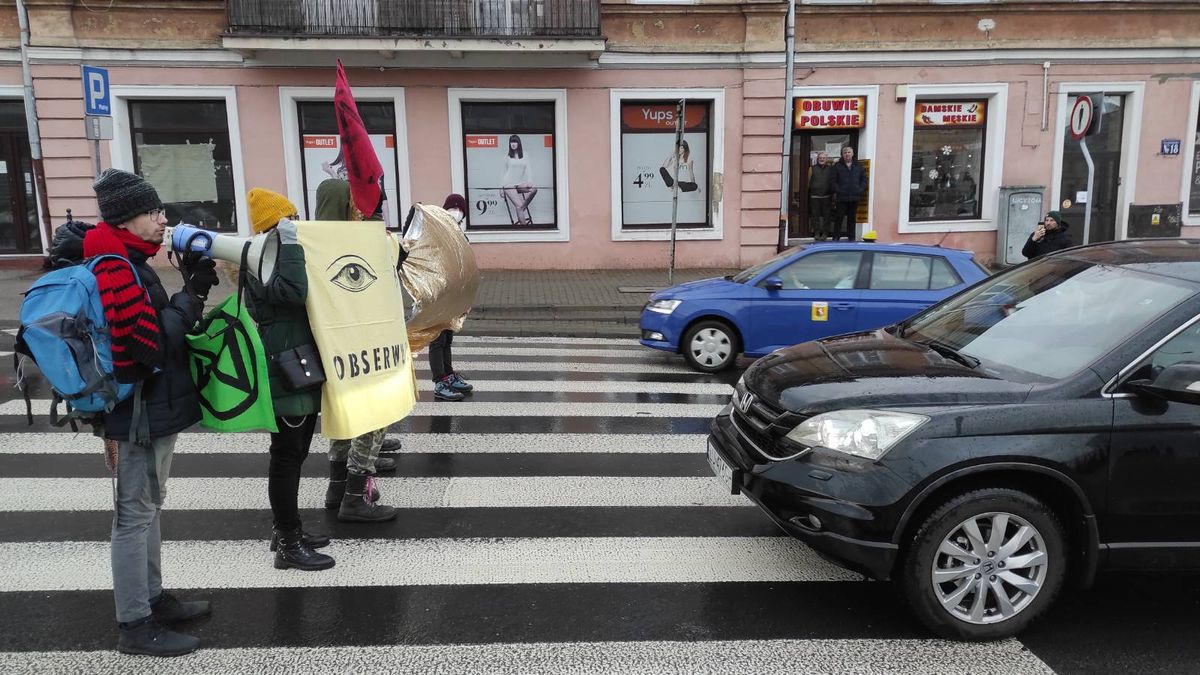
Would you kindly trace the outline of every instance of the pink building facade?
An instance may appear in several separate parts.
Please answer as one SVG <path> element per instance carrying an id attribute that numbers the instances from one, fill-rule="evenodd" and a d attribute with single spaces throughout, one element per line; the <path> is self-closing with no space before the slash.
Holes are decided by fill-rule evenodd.
<path id="1" fill-rule="evenodd" d="M 81 63 L 109 69 L 114 137 L 99 144 L 101 164 L 140 172 L 158 185 L 173 220 L 249 235 L 245 193 L 254 186 L 280 191 L 311 216 L 316 185 L 341 169 L 332 112 L 334 61 L 341 57 L 385 169 L 389 224 L 398 225 L 413 202 L 439 203 L 451 191 L 468 196 L 472 245 L 484 269 L 662 268 L 668 262 L 671 213 L 679 224 L 677 258 L 680 267 L 741 267 L 814 236 L 806 178 L 816 154 L 850 145 L 869 168 L 869 192 L 860 205 L 856 234 L 875 229 L 882 241 L 923 242 L 973 249 L 984 259 L 1011 263 L 997 229 L 1019 230 L 1031 211 L 1063 210 L 1081 239 L 1084 208 L 1092 211 L 1087 241 L 1200 233 L 1199 80 L 1189 65 L 1200 59 L 1200 9 L 1181 2 L 992 3 L 944 6 L 929 2 L 799 4 L 793 110 L 787 108 L 783 52 L 785 2 L 514 1 L 500 20 L 468 1 L 468 14 L 420 18 L 426 36 L 388 33 L 379 27 L 417 20 L 384 14 L 431 3 L 369 3 L 371 27 L 328 12 L 365 3 L 235 1 L 168 3 L 117 0 L 108 14 L 94 15 L 64 1 L 29 3 L 33 86 L 45 168 L 45 199 L 39 201 L 35 181 L 9 168 L 10 226 L 0 222 L 0 255 L 42 255 L 47 224 L 95 217 L 93 143 L 85 139 Z M 1079 147 L 1066 132 L 1071 103 L 1082 93 L 1101 93 L 1102 131 L 1088 140 L 1098 169 L 1091 193 L 1082 183 Z M 21 71 L 11 48 L 0 68 L 0 109 L 21 100 Z M 0 145 L 8 166 L 20 166 L 21 127 L 15 106 Z M 675 119 L 682 99 L 686 153 L 673 154 Z M 260 5 L 293 10 L 294 17 L 247 14 Z M 1040 201 L 1009 196 L 1012 187 L 1027 187 Z M 576 13 L 542 25 L 558 6 Z M 1048 16 L 1073 28 L 1048 32 Z"/>

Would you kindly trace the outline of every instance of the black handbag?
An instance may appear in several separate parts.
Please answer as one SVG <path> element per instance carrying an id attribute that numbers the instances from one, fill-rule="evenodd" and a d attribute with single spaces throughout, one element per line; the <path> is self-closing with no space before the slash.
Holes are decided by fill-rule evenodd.
<path id="1" fill-rule="evenodd" d="M 270 358 L 281 374 L 287 389 L 294 392 L 306 391 L 319 386 L 327 380 L 316 346 L 310 344 L 295 347 L 273 355 Z"/>

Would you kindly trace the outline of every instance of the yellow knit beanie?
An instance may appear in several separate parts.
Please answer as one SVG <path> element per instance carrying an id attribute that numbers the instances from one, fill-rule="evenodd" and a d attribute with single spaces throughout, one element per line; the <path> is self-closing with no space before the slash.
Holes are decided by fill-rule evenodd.
<path id="1" fill-rule="evenodd" d="M 248 200 L 249 214 L 253 231 L 256 235 L 275 227 L 282 218 L 295 216 L 299 213 L 297 207 L 285 196 L 275 192 L 261 188 L 252 188 L 248 194 Z"/>

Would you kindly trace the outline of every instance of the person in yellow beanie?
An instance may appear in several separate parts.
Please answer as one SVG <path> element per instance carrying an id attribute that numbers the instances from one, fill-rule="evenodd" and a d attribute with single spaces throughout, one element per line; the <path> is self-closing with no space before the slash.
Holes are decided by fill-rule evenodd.
<path id="1" fill-rule="evenodd" d="M 277 225 L 281 219 L 298 219 L 298 209 L 288 198 L 281 194 L 262 188 L 252 188 L 248 194 L 248 206 L 252 229 L 255 234 L 260 234 L 269 230 Z"/>
<path id="2" fill-rule="evenodd" d="M 274 566 L 279 569 L 322 570 L 335 566 L 334 558 L 313 550 L 328 545 L 328 536 L 304 532 L 297 504 L 302 466 L 309 453 L 321 404 L 321 387 L 296 388 L 280 367 L 280 361 L 304 357 L 319 362 L 319 353 L 310 327 L 306 306 L 308 286 L 304 250 L 299 244 L 295 224 L 296 208 L 285 196 L 257 187 L 247 194 L 250 216 L 255 233 L 278 231 L 279 245 L 275 266 L 268 280 L 260 280 L 249 274 L 246 280 L 245 297 L 248 311 L 257 324 L 264 349 L 270 357 L 268 369 L 273 405 L 278 431 L 271 436 L 267 491 L 274 523 L 271 550 L 275 552 Z"/>

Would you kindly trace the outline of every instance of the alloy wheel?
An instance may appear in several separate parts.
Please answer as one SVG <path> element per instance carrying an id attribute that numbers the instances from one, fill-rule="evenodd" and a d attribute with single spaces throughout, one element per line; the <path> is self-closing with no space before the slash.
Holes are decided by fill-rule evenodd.
<path id="1" fill-rule="evenodd" d="M 931 572 L 934 592 L 941 607 L 956 619 L 974 624 L 992 624 L 1008 620 L 1026 609 L 1042 589 L 1047 577 L 1049 558 L 1042 534 L 1026 520 L 1012 513 L 988 512 L 967 518 L 951 530 L 941 543 L 933 560 Z"/>
<path id="2" fill-rule="evenodd" d="M 726 333 L 716 328 L 709 327 L 698 331 L 692 337 L 689 347 L 690 352 L 696 362 L 707 367 L 716 367 L 722 365 L 732 357 L 732 341 Z"/>

